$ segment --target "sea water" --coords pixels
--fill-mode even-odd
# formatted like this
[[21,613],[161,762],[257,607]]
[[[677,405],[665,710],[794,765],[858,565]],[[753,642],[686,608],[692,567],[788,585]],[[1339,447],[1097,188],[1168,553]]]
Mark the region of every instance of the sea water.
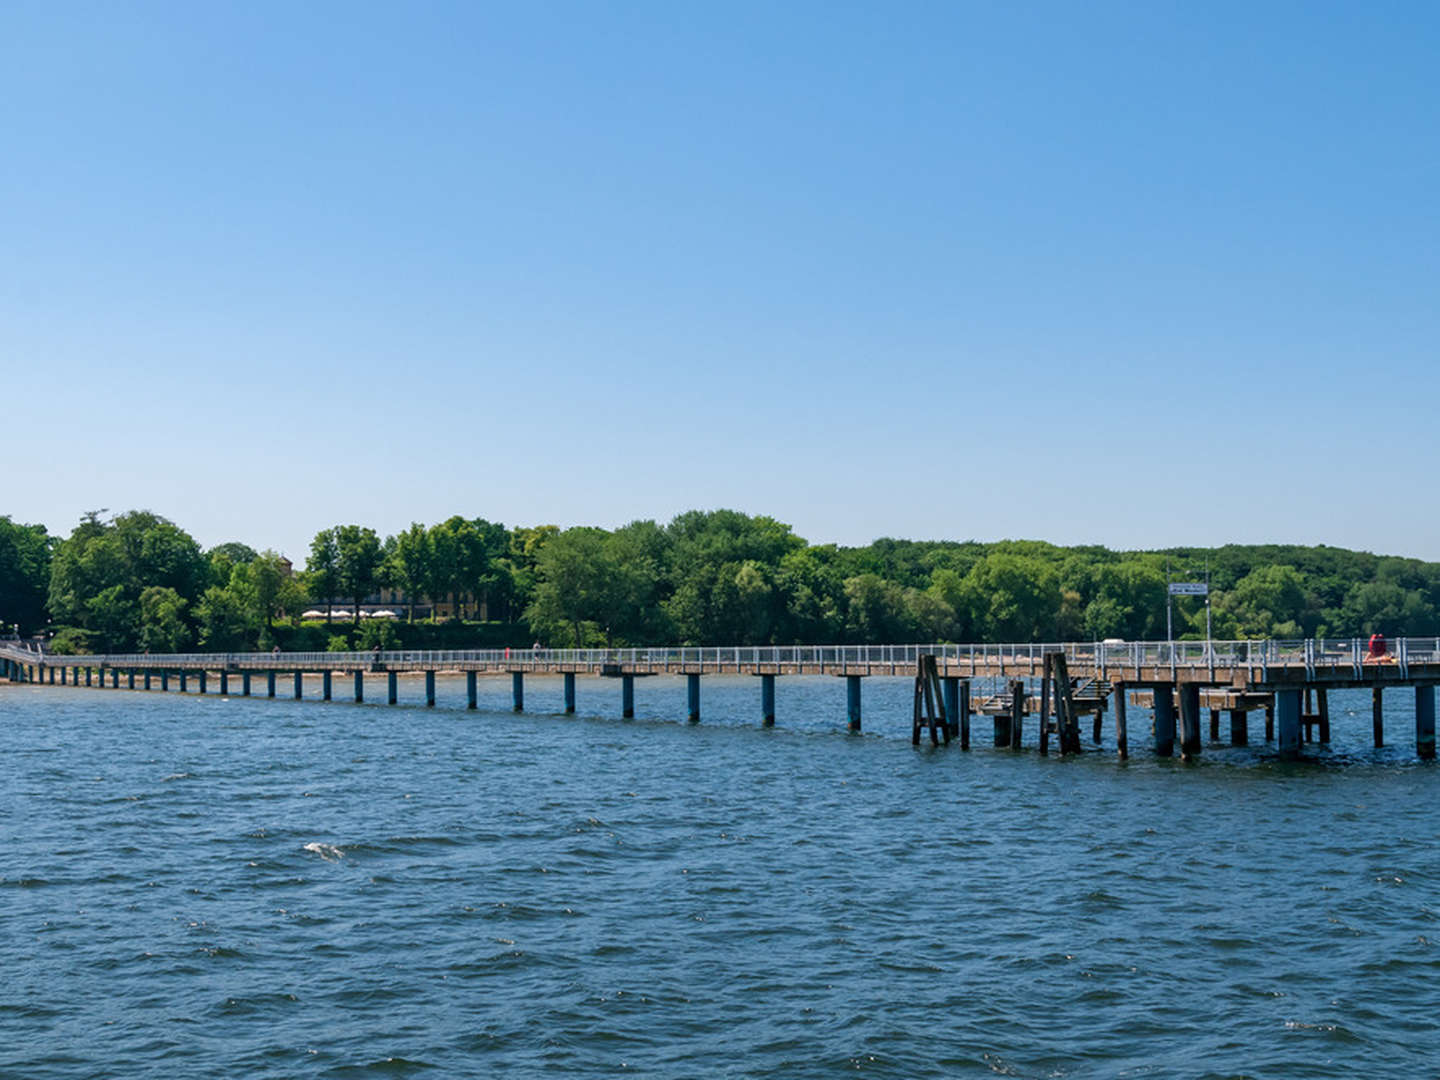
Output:
[[1131,760],[1118,762],[1112,739],[1071,760],[1028,751],[995,750],[978,716],[973,749],[911,747],[907,680],[866,679],[864,735],[846,734],[844,681],[825,677],[779,679],[776,728],[761,729],[758,679],[706,677],[699,725],[686,724],[684,679],[639,680],[636,720],[622,721],[616,680],[580,679],[580,715],[564,717],[559,679],[528,679],[526,714],[510,712],[509,680],[481,680],[481,709],[467,712],[462,681],[440,678],[435,709],[407,679],[400,706],[0,685],[0,1075],[6,1078],[487,1076],[874,1077],[1414,1077],[1440,1075],[1440,853],[1434,827],[1440,772],[1414,758],[1412,697],[1393,690],[1387,698],[1387,749],[1372,749],[1369,693],[1332,693],[1333,743],[1295,764],[1277,761],[1255,713],[1246,750],[1208,744],[1198,764],[1152,756],[1148,712],[1131,707]]

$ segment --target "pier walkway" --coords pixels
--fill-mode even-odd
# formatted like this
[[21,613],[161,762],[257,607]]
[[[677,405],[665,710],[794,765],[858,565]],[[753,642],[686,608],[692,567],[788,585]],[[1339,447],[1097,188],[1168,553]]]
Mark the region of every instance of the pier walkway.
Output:
[[[1097,739],[1104,711],[1114,710],[1120,751],[1128,754],[1125,712],[1127,694],[1154,709],[1155,752],[1172,754],[1177,733],[1185,755],[1199,753],[1201,705],[1210,709],[1212,738],[1217,737],[1219,711],[1230,712],[1232,743],[1245,743],[1247,712],[1264,708],[1268,733],[1278,726],[1278,750],[1287,755],[1297,754],[1303,737],[1318,727],[1321,742],[1328,741],[1327,691],[1342,688],[1370,688],[1373,692],[1376,746],[1384,740],[1380,697],[1385,689],[1407,687],[1415,691],[1417,754],[1434,757],[1435,686],[1440,683],[1440,638],[1397,639],[1376,656],[1362,639],[1273,641],[678,647],[514,650],[56,655],[16,641],[0,641],[0,678],[46,684],[125,687],[168,690],[173,677],[181,691],[208,693],[212,674],[222,694],[229,694],[232,678],[246,696],[258,675],[269,698],[277,695],[277,679],[290,678],[294,698],[302,697],[305,674],[321,677],[323,698],[331,701],[335,674],[352,679],[355,701],[364,701],[365,676],[386,676],[389,703],[396,703],[399,674],[424,673],[427,705],[434,705],[436,672],[465,674],[470,708],[476,707],[476,677],[510,674],[515,710],[522,710],[525,675],[562,675],[567,713],[575,710],[577,676],[612,677],[622,680],[622,712],[633,716],[633,679],[670,673],[688,677],[689,720],[699,721],[700,677],[719,674],[749,674],[761,679],[761,721],[773,725],[776,677],[827,674],[847,680],[847,715],[852,731],[861,725],[861,681],[868,676],[916,676],[924,657],[933,657],[950,729],[960,731],[966,747],[972,711],[995,718],[995,745],[1021,746],[1025,716],[1039,713],[1043,748],[1051,720],[1049,702],[1063,698],[1067,711],[1094,714]],[[1063,658],[1066,685],[1050,697],[1054,659]],[[993,692],[972,697],[972,683],[989,680]]]

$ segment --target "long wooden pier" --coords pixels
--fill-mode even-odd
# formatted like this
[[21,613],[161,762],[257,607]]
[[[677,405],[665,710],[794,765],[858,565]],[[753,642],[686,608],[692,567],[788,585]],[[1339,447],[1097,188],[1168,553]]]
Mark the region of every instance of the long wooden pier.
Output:
[[[1064,751],[1071,749],[1070,728],[1081,715],[1093,715],[1097,742],[1103,714],[1114,711],[1120,754],[1127,755],[1126,694],[1145,693],[1154,714],[1154,748],[1160,755],[1200,753],[1202,707],[1210,711],[1212,740],[1217,739],[1219,712],[1230,713],[1232,744],[1248,741],[1247,713],[1262,708],[1281,755],[1296,756],[1306,734],[1318,727],[1321,742],[1329,741],[1327,691],[1344,688],[1371,688],[1376,746],[1383,742],[1382,694],[1387,689],[1414,689],[1417,755],[1426,759],[1435,755],[1435,686],[1440,683],[1440,638],[1404,638],[1377,652],[1363,640],[1124,642],[988,644],[685,647],[316,653],[231,653],[56,655],[16,641],[0,641],[0,678],[50,685],[84,685],[168,690],[173,678],[182,692],[210,693],[212,675],[220,693],[251,694],[256,679],[262,680],[266,697],[276,697],[281,680],[289,680],[293,697],[302,697],[304,675],[319,675],[323,699],[332,700],[334,676],[352,681],[354,700],[364,701],[366,676],[385,676],[389,703],[397,703],[399,674],[424,673],[427,705],[434,705],[437,672],[465,674],[468,707],[476,708],[478,675],[511,675],[514,709],[523,710],[526,675],[562,675],[567,712],[575,712],[577,675],[617,678],[622,682],[622,714],[633,717],[633,679],[662,673],[687,676],[689,720],[700,720],[700,677],[719,674],[751,674],[761,680],[761,723],[775,723],[775,679],[795,675],[831,675],[847,680],[847,718],[852,731],[862,727],[862,679],[875,676],[915,676],[923,669],[941,685],[935,706],[968,748],[970,717],[975,713],[993,717],[995,746],[1023,746],[1025,717],[1037,715],[1042,750],[1054,730]],[[996,692],[971,695],[975,681],[989,681]]]

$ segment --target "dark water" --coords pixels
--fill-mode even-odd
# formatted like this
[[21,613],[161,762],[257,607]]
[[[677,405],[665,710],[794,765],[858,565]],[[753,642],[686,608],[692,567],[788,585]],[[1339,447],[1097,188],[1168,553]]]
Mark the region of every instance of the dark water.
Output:
[[756,679],[706,679],[703,724],[683,724],[684,681],[653,679],[638,684],[639,720],[618,721],[619,685],[581,680],[581,718],[559,717],[559,681],[531,680],[525,716],[509,713],[508,682],[484,682],[481,712],[464,711],[462,685],[442,679],[438,709],[27,687],[0,687],[0,1075],[6,1078],[487,1076],[822,1077],[840,1076],[1415,1077],[1440,1075],[1440,855],[1434,828],[1440,773],[1413,760],[1413,722],[1403,693],[1389,704],[1393,749],[1371,750],[1368,694],[1334,696],[1335,745],[1313,761],[1281,765],[1256,748],[1208,747],[1200,765],[1154,760],[1141,745],[1149,717],[1132,710],[1134,758],[1122,766],[1108,750],[1065,761],[1028,752],[911,749],[905,681],[866,680],[866,736],[843,735],[844,683],[830,678],[780,680],[778,728],[759,730]]

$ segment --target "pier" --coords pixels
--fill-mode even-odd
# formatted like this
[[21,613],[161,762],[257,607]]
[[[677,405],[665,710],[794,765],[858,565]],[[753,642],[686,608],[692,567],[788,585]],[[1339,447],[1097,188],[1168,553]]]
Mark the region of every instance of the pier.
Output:
[[423,674],[426,706],[436,705],[436,673],[464,674],[467,708],[477,708],[477,677],[510,675],[514,711],[523,711],[526,676],[562,676],[565,713],[576,712],[578,676],[621,680],[621,715],[634,716],[634,679],[665,674],[686,676],[688,721],[701,722],[703,676],[733,673],[758,677],[757,722],[766,727],[777,723],[776,680],[786,676],[823,675],[845,680],[844,709],[849,731],[863,730],[863,679],[875,676],[911,676],[917,678],[916,741],[923,721],[933,740],[956,738],[968,750],[972,715],[992,718],[994,747],[1023,748],[1026,719],[1035,717],[1035,745],[1048,754],[1052,735],[1061,754],[1081,752],[1081,717],[1092,718],[1092,742],[1099,744],[1104,716],[1114,714],[1119,756],[1129,756],[1126,703],[1153,709],[1153,751],[1160,755],[1197,756],[1204,746],[1202,719],[1208,713],[1210,741],[1219,741],[1221,713],[1228,715],[1230,744],[1248,745],[1250,714],[1264,712],[1266,740],[1274,739],[1280,756],[1297,757],[1306,741],[1329,742],[1328,691],[1366,687],[1372,691],[1374,745],[1384,745],[1383,697],[1386,690],[1414,693],[1416,754],[1424,760],[1435,757],[1435,686],[1440,683],[1440,638],[1403,638],[1377,652],[1362,639],[1285,641],[1036,643],[996,645],[766,646],[364,652],[56,655],[13,641],[0,642],[0,676],[13,682],[117,689],[170,691],[252,695],[259,685],[270,699],[286,688],[296,700],[303,696],[305,675],[321,678],[320,697],[333,701],[336,675],[357,703],[365,700],[367,678],[384,681],[388,704],[397,704],[400,674]]

